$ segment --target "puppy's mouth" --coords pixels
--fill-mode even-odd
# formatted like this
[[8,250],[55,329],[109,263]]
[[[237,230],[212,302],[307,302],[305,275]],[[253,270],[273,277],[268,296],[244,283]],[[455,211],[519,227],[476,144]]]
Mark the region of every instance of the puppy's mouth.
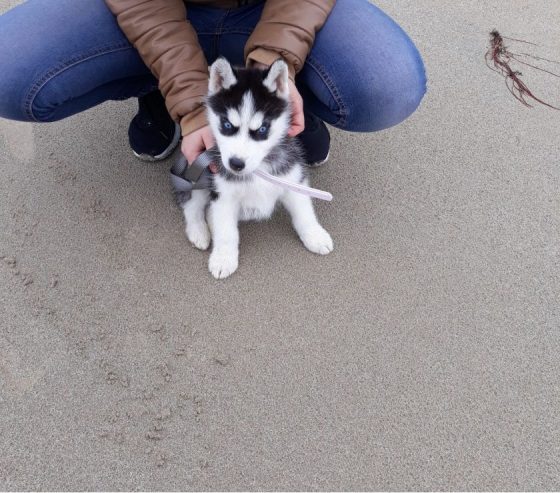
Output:
[[235,170],[228,167],[225,167],[226,170],[228,174],[241,177],[249,174],[246,170]]
[[253,172],[245,169],[241,170],[233,170],[226,166],[221,166],[220,170],[227,178],[240,181],[253,179]]

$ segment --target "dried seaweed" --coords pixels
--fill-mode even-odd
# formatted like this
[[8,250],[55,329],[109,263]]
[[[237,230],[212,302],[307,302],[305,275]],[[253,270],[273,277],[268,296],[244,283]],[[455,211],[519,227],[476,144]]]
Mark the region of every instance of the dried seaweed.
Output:
[[536,46],[536,44],[526,41],[514,38],[510,38],[501,35],[497,30],[493,30],[490,34],[490,46],[485,55],[486,64],[492,70],[502,75],[505,79],[506,85],[511,94],[519,101],[527,107],[533,107],[529,101],[534,101],[553,109],[560,110],[559,108],[544,101],[535,95],[521,79],[522,73],[512,68],[510,64],[513,61],[553,76],[559,78],[559,75],[549,70],[520,59],[520,57],[525,57],[540,61],[544,61],[552,63],[560,63],[558,62],[526,53],[515,53],[510,51],[504,44],[504,39]]

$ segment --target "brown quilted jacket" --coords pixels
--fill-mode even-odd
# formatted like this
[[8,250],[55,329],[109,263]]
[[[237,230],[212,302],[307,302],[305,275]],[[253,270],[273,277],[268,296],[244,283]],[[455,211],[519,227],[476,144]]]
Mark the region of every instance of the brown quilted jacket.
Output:
[[[185,2],[181,0],[105,0],[126,36],[139,52],[141,57],[159,81],[159,86],[165,98],[168,109],[172,117],[181,124],[183,136],[207,124],[202,102],[207,91],[208,68],[205,57],[198,43],[196,32],[186,19],[186,12],[189,4],[205,4],[212,7],[233,8],[256,0],[196,0]],[[269,65],[281,56],[288,64],[292,76],[301,69],[314,41],[316,32],[321,28],[334,5],[335,0],[267,0],[260,20],[247,42],[245,52],[246,63],[259,62]]]

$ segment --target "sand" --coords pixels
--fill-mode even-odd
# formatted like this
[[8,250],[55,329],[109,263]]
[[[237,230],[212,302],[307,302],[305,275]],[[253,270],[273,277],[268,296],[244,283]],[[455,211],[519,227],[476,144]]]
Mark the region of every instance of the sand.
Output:
[[[154,165],[135,161],[128,148],[126,134],[135,102],[109,103],[61,122],[40,126],[0,120],[0,300],[0,489],[99,490],[224,490],[475,489],[479,490],[560,489],[560,326],[560,160],[559,155],[560,113],[546,108],[525,108],[512,98],[501,79],[485,67],[483,57],[491,28],[541,44],[536,53],[560,60],[560,7],[555,3],[502,0],[457,2],[383,0],[377,3],[400,22],[417,43],[425,58],[430,90],[418,112],[401,126],[376,134],[349,134],[334,130],[330,163],[313,172],[313,184],[334,194],[333,203],[317,203],[318,215],[335,240],[336,249],[328,258],[309,254],[300,244],[283,212],[267,223],[242,225],[240,270],[224,283],[214,280],[207,271],[208,256],[189,246],[168,184],[168,162]],[[558,102],[560,92],[554,78],[527,71],[526,80],[539,95]],[[17,2],[0,0],[1,11]]]

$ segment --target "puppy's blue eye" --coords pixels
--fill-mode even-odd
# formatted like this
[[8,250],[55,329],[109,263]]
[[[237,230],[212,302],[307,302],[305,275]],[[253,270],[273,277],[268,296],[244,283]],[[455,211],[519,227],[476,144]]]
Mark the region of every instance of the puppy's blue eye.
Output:
[[262,126],[258,129],[258,133],[260,134],[264,134],[268,131],[268,127],[264,125]]
[[227,120],[226,120],[222,122],[222,125],[224,129],[229,130],[233,129],[233,125]]

